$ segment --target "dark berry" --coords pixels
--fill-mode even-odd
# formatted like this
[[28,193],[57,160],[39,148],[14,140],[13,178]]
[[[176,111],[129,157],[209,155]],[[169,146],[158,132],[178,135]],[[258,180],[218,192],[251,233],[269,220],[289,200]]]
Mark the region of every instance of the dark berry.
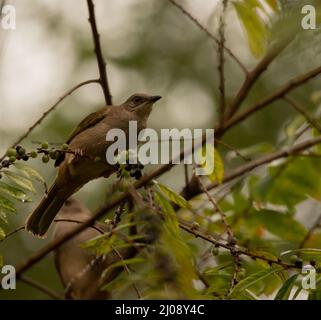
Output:
[[127,171],[131,171],[132,167],[130,164],[126,164],[125,169]]
[[23,157],[22,155],[22,160],[24,161],[28,161],[29,160],[29,156],[28,155],[24,155]]
[[51,159],[55,160],[56,158],[57,160],[58,154],[56,150],[55,150],[51,150],[49,153]]
[[300,268],[300,270],[303,266],[303,260],[299,258],[295,261],[295,266],[296,268]]
[[143,168],[144,170],[144,165],[140,163],[138,166],[138,168],[142,170]]
[[140,170],[136,170],[135,172],[134,170],[134,176],[137,180],[141,178],[142,176],[142,174]]
[[315,267],[317,263],[316,260],[311,260],[310,263],[311,266]]
[[2,166],[5,167],[9,167],[10,165],[10,161],[8,160],[3,160],[2,162]]

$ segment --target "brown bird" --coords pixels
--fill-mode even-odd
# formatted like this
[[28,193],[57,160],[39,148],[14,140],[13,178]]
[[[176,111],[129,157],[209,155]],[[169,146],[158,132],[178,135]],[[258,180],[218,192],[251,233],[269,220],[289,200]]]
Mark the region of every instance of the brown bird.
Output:
[[[121,249],[117,252],[111,252],[105,258],[97,257],[89,251],[80,247],[80,244],[110,230],[111,226],[97,221],[93,226],[86,229],[65,243],[55,251],[55,262],[57,270],[65,289],[65,297],[68,299],[92,299],[99,300],[111,298],[111,293],[105,291],[101,291],[101,287],[111,281],[123,271],[123,267],[117,267],[112,269],[103,276],[105,270],[114,263],[120,260],[120,258],[125,259],[131,258],[137,254],[137,249],[132,247]],[[65,203],[57,215],[55,232],[53,238],[58,239],[69,233],[81,223],[87,221],[91,216],[91,212],[80,202],[70,197]]]
[[92,161],[97,158],[106,159],[106,148],[114,142],[112,141],[106,141],[106,135],[109,130],[118,128],[125,132],[128,142],[129,121],[137,121],[137,133],[146,127],[147,120],[152,110],[152,105],[162,97],[158,96],[150,96],[143,94],[135,94],[130,97],[122,104],[118,106],[107,106],[102,109],[87,116],[75,129],[68,140],[69,150],[77,154],[69,153],[63,154],[57,159],[56,164],[59,168],[57,178],[38,206],[26,221],[26,229],[36,235],[41,236],[45,234],[54,218],[67,199],[89,181],[103,176],[108,178],[116,169],[105,161]]

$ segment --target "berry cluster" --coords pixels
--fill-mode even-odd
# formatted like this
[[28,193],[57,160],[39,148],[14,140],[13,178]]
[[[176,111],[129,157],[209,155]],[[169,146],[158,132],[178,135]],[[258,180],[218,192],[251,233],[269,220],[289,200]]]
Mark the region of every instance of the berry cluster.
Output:
[[[50,159],[56,160],[61,152],[66,152],[68,149],[68,144],[63,144],[60,149],[53,148],[49,149],[49,143],[43,142],[40,147],[35,150],[29,151],[31,152],[26,152],[26,149],[20,145],[18,145],[14,148],[9,148],[6,154],[7,158],[0,163],[0,169],[4,168],[8,168],[14,163],[18,160],[28,161],[31,158],[37,158],[38,154],[43,154],[42,159],[42,163],[48,163]],[[1,179],[1,172],[0,177]]]
[[124,176],[123,171],[124,169],[128,174],[129,172],[129,176],[134,178],[137,180],[139,180],[142,176],[142,170],[144,167],[145,166],[139,163],[135,164],[131,164],[127,163],[125,165],[121,165],[117,163],[115,166],[118,171],[117,174],[118,177]]

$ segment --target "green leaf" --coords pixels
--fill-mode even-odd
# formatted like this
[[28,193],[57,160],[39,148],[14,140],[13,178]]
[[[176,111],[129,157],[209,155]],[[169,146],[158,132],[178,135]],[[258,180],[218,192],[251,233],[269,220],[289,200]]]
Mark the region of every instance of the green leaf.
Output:
[[252,186],[251,190],[252,198],[260,202],[277,204],[292,207],[306,199],[307,197],[311,197],[317,200],[321,200],[321,176],[320,172],[321,162],[321,158],[298,157],[300,158],[292,158],[278,166],[270,166],[268,176],[262,179]]
[[9,200],[1,195],[0,196],[0,210],[2,209],[7,212],[14,213],[16,213],[16,209],[13,203]]
[[289,250],[285,251],[280,254],[281,257],[287,256],[294,255],[298,254],[302,259],[306,260],[310,260],[314,259],[321,260],[321,249],[313,248],[300,248],[302,249],[297,249]]
[[257,283],[270,276],[282,270],[282,268],[280,267],[274,267],[276,268],[272,268],[264,269],[256,273],[252,274],[246,278],[240,281],[233,289],[230,294],[231,297],[235,297],[235,296],[240,294],[245,290]]
[[[224,176],[224,164],[222,159],[219,153],[214,147],[214,146],[210,144],[206,144],[204,147],[199,150],[198,158],[203,159],[203,161],[202,167],[206,174],[212,182],[222,183]],[[203,153],[204,155],[205,153],[206,157],[204,160],[203,158]]]
[[221,184],[223,180],[224,176],[224,164],[222,159],[219,153],[215,148],[214,151],[214,168],[213,172],[209,175],[209,178],[213,183],[216,182],[219,184]]
[[110,270],[118,267],[122,267],[134,264],[142,263],[146,261],[145,260],[144,258],[129,258],[131,259],[126,259],[118,261],[112,264],[106,269],[105,269],[103,273],[102,278],[104,278],[109,271],[110,273]]
[[263,210],[257,211],[253,209],[251,212],[250,217],[256,221],[257,225],[261,225],[268,231],[284,240],[296,242],[300,241],[305,235],[307,231],[305,227],[288,214],[270,210]]
[[158,182],[156,182],[157,185],[161,192],[163,192],[169,199],[180,207],[183,208],[188,209],[190,208],[190,204],[187,202],[185,198],[184,198],[168,187]]
[[297,278],[298,278],[299,274],[296,274],[287,279],[279,290],[274,300],[288,300],[292,289],[294,285]]
[[3,173],[12,181],[20,187],[31,192],[36,193],[36,191],[32,183],[32,181],[17,174],[13,172],[9,171],[4,171]]
[[[3,240],[6,236],[5,232],[0,226],[0,240]],[[0,257],[0,267],[1,267],[3,262],[2,257],[1,255]]]
[[155,192],[154,195],[155,202],[160,206],[163,213],[164,213],[165,219],[165,223],[173,234],[177,237],[180,238],[180,233],[178,221],[176,214],[172,206],[162,194],[163,193]]
[[32,202],[32,199],[22,190],[18,188],[12,186],[3,182],[0,182],[0,192],[1,192],[5,193],[22,202]]
[[21,163],[15,163],[14,166],[20,170],[27,178],[33,179],[43,183],[45,183],[45,181],[44,179],[36,170],[31,167]]
[[250,49],[252,53],[255,57],[260,57],[266,52],[267,42],[268,30],[264,22],[261,17],[256,10],[262,5],[257,1],[239,1],[235,2],[234,0],[233,4],[240,20],[245,30],[248,40]]

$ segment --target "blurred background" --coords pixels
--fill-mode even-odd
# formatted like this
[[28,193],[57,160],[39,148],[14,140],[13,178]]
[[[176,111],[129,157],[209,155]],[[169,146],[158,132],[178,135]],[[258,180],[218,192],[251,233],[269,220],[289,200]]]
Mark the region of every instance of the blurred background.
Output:
[[[212,128],[217,120],[218,90],[217,51],[213,42],[172,4],[165,0],[95,0],[96,17],[104,55],[106,60],[108,77],[114,104],[120,104],[130,95],[137,92],[160,95],[164,98],[157,103],[150,118],[149,127],[159,130],[163,128]],[[0,151],[1,155],[38,118],[69,89],[80,82],[98,77],[98,72],[85,0],[67,0],[63,1],[43,0],[25,1],[5,1],[16,8],[16,30],[0,30]],[[319,66],[321,59],[321,33],[317,30],[302,33],[278,58],[256,84],[242,108],[266,96],[291,78]],[[85,116],[104,105],[104,98],[99,84],[90,84],[80,89],[63,101],[22,144],[28,148],[36,148],[32,141],[48,141],[52,143],[63,143],[77,123]],[[225,140],[241,150],[257,144],[264,144],[271,149],[284,137],[286,126],[297,116],[289,106],[279,101],[229,132]],[[250,70],[260,59],[251,52],[245,31],[235,11],[231,6],[227,11],[226,24],[227,45]],[[0,252],[5,258],[5,263],[17,265],[48,240],[38,239],[24,232],[20,233],[0,244]],[[179,2],[215,35],[218,31],[218,22],[221,11],[220,0],[184,0]],[[76,194],[76,198],[82,199],[90,209],[95,210],[105,203],[107,186],[111,183],[102,179],[88,184]],[[28,275],[58,291],[62,290],[51,255],[28,271]],[[227,101],[234,96],[244,77],[236,63],[227,58],[226,67]],[[0,291],[0,299],[40,299],[47,298],[44,294],[20,282],[16,290]],[[20,226],[44,193],[43,187],[39,182],[34,200],[31,204],[18,204],[18,215],[10,216],[10,230]],[[310,107],[320,103],[320,79],[296,91],[295,95]],[[184,184],[183,166],[178,166],[160,178],[178,192]],[[45,179],[50,186],[57,172],[52,164],[44,165],[39,158],[29,162]],[[231,167],[239,161],[222,151],[226,168]],[[308,215],[316,209],[312,206],[301,220],[309,225]]]

